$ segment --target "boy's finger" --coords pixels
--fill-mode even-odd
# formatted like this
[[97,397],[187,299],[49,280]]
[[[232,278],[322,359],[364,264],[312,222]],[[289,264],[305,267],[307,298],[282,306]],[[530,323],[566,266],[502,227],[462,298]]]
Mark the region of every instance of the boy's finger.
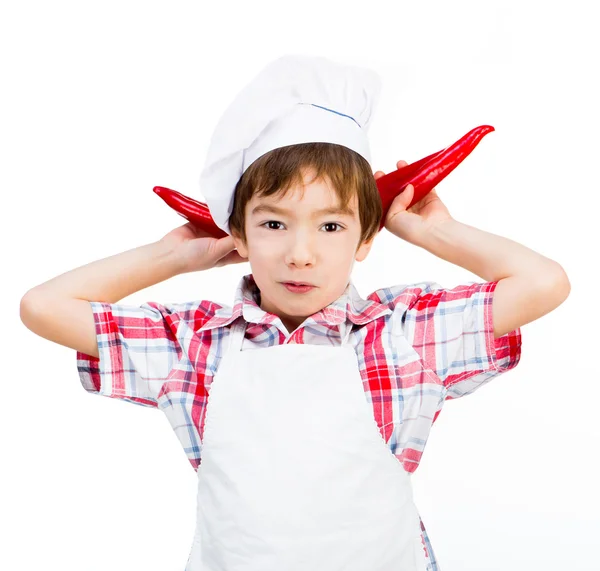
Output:
[[405,189],[401,194],[401,196],[404,196],[404,200],[405,208],[408,209],[408,206],[412,200],[414,195],[414,187],[412,184],[408,184]]

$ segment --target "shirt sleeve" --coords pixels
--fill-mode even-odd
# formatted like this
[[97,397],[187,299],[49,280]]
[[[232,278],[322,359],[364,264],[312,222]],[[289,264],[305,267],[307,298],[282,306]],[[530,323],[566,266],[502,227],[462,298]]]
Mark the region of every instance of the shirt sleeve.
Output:
[[500,374],[510,370],[519,363],[521,352],[521,330],[518,328],[496,339],[494,337],[493,314],[493,295],[499,280],[480,283],[471,282],[448,289],[443,288],[423,289],[410,304],[406,312],[404,334],[421,357],[426,367],[436,372],[446,389],[446,399],[453,399],[470,394]]
[[151,302],[136,306],[98,302],[90,302],[92,308],[95,324],[99,358],[77,351],[77,367],[81,384],[86,391],[95,394],[123,400],[142,406],[158,408],[158,398],[162,388],[171,371],[180,358],[182,351],[176,335],[179,321],[175,305],[166,306]]

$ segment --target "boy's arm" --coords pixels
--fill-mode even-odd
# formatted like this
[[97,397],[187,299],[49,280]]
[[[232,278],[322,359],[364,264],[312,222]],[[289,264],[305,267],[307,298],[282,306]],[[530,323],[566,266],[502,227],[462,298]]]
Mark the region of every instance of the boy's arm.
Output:
[[168,279],[185,271],[179,256],[165,243],[159,241],[92,262],[60,275],[29,290],[23,297],[20,304],[20,317],[25,326],[38,335],[91,356],[98,357],[97,336],[90,301],[114,303],[131,294]]
[[476,228],[451,218],[435,225],[432,231],[421,238],[420,243],[416,244],[438,257],[466,269],[487,281],[498,281],[494,294],[493,305],[494,337],[498,338],[523,325],[539,318],[553,310],[565,301],[570,292],[570,283],[564,270],[560,264],[514,241]]

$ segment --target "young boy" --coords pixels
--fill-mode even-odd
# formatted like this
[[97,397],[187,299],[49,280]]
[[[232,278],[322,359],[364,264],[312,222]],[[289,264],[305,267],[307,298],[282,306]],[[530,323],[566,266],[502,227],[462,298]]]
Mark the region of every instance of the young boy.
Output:
[[[410,477],[419,464],[431,428],[445,401],[467,395],[520,362],[521,326],[550,312],[565,300],[571,287],[561,265],[515,242],[454,221],[434,190],[407,211],[414,190],[410,186],[395,199],[384,223],[388,231],[482,277],[486,281],[444,289],[432,282],[383,288],[362,299],[350,278],[354,262],[365,260],[377,233],[383,210],[372,170],[366,133],[379,92],[379,80],[373,72],[315,57],[285,56],[270,64],[236,97],[215,129],[201,181],[213,219],[229,236],[217,241],[187,223],[155,242],[68,272],[30,290],[21,301],[22,321],[37,334],[77,350],[77,365],[83,387],[90,392],[160,409],[167,415],[198,476],[197,527],[186,571],[433,571],[439,568],[413,498]],[[232,307],[206,300],[175,304],[145,303],[139,307],[116,304],[120,299],[174,275],[248,260],[253,271],[241,278]]]

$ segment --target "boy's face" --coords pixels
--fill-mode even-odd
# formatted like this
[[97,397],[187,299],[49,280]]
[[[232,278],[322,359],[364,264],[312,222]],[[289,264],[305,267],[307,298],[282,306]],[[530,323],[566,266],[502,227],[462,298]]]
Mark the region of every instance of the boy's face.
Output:
[[[349,205],[353,214],[331,213],[318,213],[321,209],[338,207],[338,198],[333,189],[325,181],[317,180],[303,187],[292,187],[284,198],[255,196],[247,203],[245,213],[246,246],[234,235],[234,241],[239,255],[249,259],[254,279],[261,292],[261,309],[279,316],[290,334],[307,318],[333,302],[343,293],[349,282],[354,262],[365,260],[374,239],[358,247],[361,231],[358,215],[358,203],[355,195]],[[317,286],[305,293],[293,293],[282,284],[289,281],[307,283]],[[269,212],[268,208],[281,209]],[[314,173],[309,173],[309,181]]]

